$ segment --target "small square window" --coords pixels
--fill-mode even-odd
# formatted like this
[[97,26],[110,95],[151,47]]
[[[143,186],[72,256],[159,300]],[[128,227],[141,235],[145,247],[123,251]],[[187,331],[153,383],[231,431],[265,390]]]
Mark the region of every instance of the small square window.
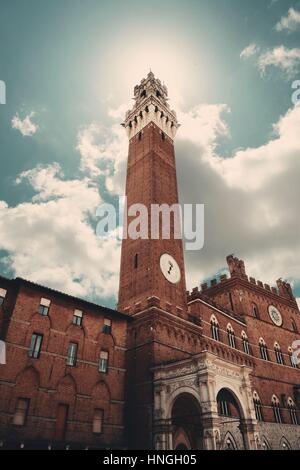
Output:
[[107,373],[108,367],[108,352],[106,351],[101,351],[100,354],[99,368],[99,372]]
[[74,325],[81,326],[82,324],[83,314],[84,313],[80,310],[75,309],[73,317],[73,323]]
[[106,318],[104,319],[103,332],[105,334],[111,334],[112,326],[112,321],[110,319]]
[[101,434],[103,431],[103,419],[104,413],[102,409],[95,409],[93,421],[93,433],[96,434]]
[[13,424],[17,426],[24,426],[26,423],[27,416],[29,408],[30,400],[26,398],[18,398],[17,401],[16,407],[13,419]]
[[45,298],[41,298],[39,309],[39,313],[43,316],[48,316],[51,302],[50,300]]

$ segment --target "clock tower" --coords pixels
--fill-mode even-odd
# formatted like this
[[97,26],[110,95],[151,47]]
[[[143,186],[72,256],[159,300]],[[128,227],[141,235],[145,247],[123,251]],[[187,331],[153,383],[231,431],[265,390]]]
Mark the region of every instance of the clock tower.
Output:
[[[178,195],[174,146],[174,139],[179,126],[175,111],[171,110],[168,101],[168,92],[166,86],[150,72],[134,89],[134,104],[132,109],[127,112],[123,124],[129,139],[129,148],[126,185],[127,210],[137,204],[142,204],[147,210],[146,214],[147,235],[133,239],[128,236],[122,243],[119,295],[118,310],[132,314],[144,310],[152,299],[160,303],[160,307],[180,316],[185,316],[187,311],[183,248],[182,241],[176,234],[176,220],[178,223]],[[151,230],[154,215],[153,204],[157,208],[155,213],[159,222],[156,237]],[[124,219],[128,226],[140,215],[138,211],[135,216],[130,217],[125,214]],[[164,224],[169,224],[169,230],[170,236],[163,235]],[[161,212],[163,206],[166,210],[166,219]]]

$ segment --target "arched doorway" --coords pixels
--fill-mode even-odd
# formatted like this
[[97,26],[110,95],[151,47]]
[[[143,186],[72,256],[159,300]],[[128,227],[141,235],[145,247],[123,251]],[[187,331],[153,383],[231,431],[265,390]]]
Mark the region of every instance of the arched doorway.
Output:
[[195,397],[188,393],[183,393],[176,398],[172,407],[171,419],[172,427],[173,449],[180,450],[191,450],[202,449],[203,443],[203,431],[201,417],[201,409],[199,404]]
[[220,449],[226,450],[245,449],[245,442],[242,430],[242,423],[243,417],[240,403],[232,391],[224,388],[217,393],[217,402],[218,412],[220,419],[220,430],[221,434]]

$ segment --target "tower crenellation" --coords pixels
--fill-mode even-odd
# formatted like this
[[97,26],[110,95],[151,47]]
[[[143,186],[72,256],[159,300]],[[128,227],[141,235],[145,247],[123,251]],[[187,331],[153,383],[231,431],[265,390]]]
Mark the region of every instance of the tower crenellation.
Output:
[[177,120],[176,112],[170,108],[168,101],[168,91],[166,86],[161,83],[161,81],[154,76],[153,72],[149,72],[147,78],[142,80],[139,85],[136,85],[134,89],[134,100],[135,102],[133,108],[126,113],[125,119],[122,125],[126,130],[129,141],[151,122],[157,125],[163,133],[173,140],[175,137],[177,130],[180,126]]

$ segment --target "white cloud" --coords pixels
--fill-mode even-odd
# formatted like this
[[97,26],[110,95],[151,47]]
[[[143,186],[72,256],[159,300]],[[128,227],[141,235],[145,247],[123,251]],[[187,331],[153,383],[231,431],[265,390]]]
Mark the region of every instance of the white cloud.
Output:
[[282,17],[280,21],[276,24],[275,29],[279,32],[286,30],[291,31],[296,31],[299,27],[300,29],[300,12],[294,9],[295,8],[290,8],[288,11],[287,15]]
[[32,112],[26,116],[23,120],[20,118],[18,113],[13,117],[11,122],[12,128],[19,130],[23,136],[31,136],[35,134],[39,128],[39,126],[32,121],[32,119],[36,113]]
[[255,55],[259,52],[260,48],[254,43],[252,43],[243,49],[240,55],[240,58],[243,59],[247,59]]
[[102,174],[109,176],[114,173],[114,166],[117,166],[121,161],[126,160],[127,154],[127,140],[124,131],[120,125],[114,125],[110,128],[107,128],[97,123],[93,123],[81,127],[77,137],[77,149],[81,156],[81,163],[80,167],[83,172],[87,172],[92,177],[96,177]]
[[261,54],[258,60],[258,66],[263,75],[266,71],[267,67],[273,66],[279,68],[287,77],[291,77],[295,75],[300,65],[300,49],[298,48],[289,49],[282,45],[270,50],[266,51],[265,53]]
[[186,139],[207,150],[213,151],[216,145],[217,138],[221,136],[229,136],[229,130],[226,123],[222,118],[222,114],[231,112],[228,106],[224,104],[201,104],[196,106],[189,111],[186,112],[179,110],[177,114],[178,115],[178,119],[181,125],[178,132],[178,138],[183,140]]
[[[248,273],[265,282],[274,284],[279,277],[299,281],[300,247],[300,234],[298,210],[298,202],[300,198],[300,190],[298,182],[300,177],[300,140],[299,136],[300,118],[300,107],[295,107],[287,112],[274,126],[274,138],[257,148],[240,149],[229,158],[224,158],[219,152],[215,142],[210,142],[208,147],[204,147],[188,136],[183,140],[178,136],[177,145],[177,159],[179,190],[182,202],[205,203],[205,244],[201,252],[186,253],[186,269],[189,288],[194,287],[205,277],[214,275],[225,263],[225,256],[231,252],[245,259]],[[204,125],[205,132],[218,138],[218,134],[214,134],[215,120]],[[198,125],[197,134],[201,135],[202,129]],[[211,123],[212,129],[208,132],[208,128]],[[225,121],[222,126],[226,128]]]
[[118,279],[119,253],[119,242],[115,240],[102,240],[96,237],[94,226],[90,224],[90,220],[94,217],[96,208],[101,201],[96,183],[87,178],[80,180],[65,180],[59,165],[55,164],[47,167],[39,167],[21,174],[17,180],[18,185],[26,181],[36,193],[32,200],[10,207],[4,202],[0,201],[0,248],[6,250],[8,254],[4,261],[17,275],[48,286],[79,296],[94,296],[106,298],[115,294]]
[[300,141],[299,137],[300,119],[300,107],[295,107],[279,120],[273,127],[277,137],[258,148],[250,148],[237,151],[233,158],[224,159],[218,156],[211,160],[211,164],[222,176],[226,181],[229,186],[237,187],[245,191],[259,190],[274,178],[285,171],[298,161],[300,153]]

